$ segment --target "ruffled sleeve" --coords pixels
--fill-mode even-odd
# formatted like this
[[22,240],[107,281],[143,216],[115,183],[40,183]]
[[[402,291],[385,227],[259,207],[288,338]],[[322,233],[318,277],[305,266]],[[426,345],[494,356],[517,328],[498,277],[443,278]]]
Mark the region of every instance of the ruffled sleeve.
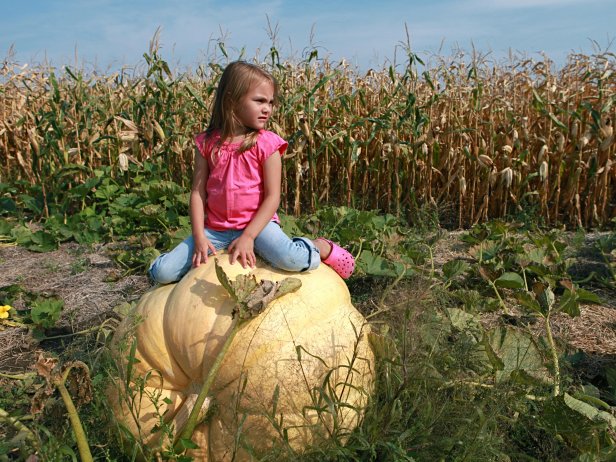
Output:
[[270,131],[262,130],[259,135],[256,146],[259,159],[260,162],[264,162],[268,158],[274,153],[278,151],[282,156],[287,149],[288,143],[278,135]]
[[208,137],[205,131],[199,133],[195,135],[194,139],[196,146],[200,153],[203,157],[208,158],[208,154],[211,152],[212,146],[214,142],[216,137],[212,136]]

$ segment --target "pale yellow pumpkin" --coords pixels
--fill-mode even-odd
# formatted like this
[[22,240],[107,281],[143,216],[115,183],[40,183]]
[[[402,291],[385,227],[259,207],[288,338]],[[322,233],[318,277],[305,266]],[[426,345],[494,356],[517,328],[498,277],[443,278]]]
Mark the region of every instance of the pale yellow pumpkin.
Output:
[[[205,421],[197,427],[192,439],[201,447],[191,453],[199,460],[241,460],[249,456],[240,446],[249,446],[259,453],[280,442],[282,431],[286,433],[291,447],[298,450],[334,432],[343,437],[359,423],[371,389],[375,361],[367,340],[368,327],[363,317],[352,305],[346,283],[325,264],[308,273],[290,274],[259,263],[254,272],[256,278],[276,281],[289,277],[298,277],[303,284],[297,292],[285,295],[269,304],[263,313],[243,324],[230,346],[210,393],[215,405]],[[235,322],[231,315],[235,303],[216,278],[213,257],[208,263],[192,270],[177,284],[158,287],[145,294],[119,332],[130,332],[129,323],[142,319],[134,331],[137,347],[134,353],[138,362],[132,364],[132,389],[144,390],[130,404],[113,394],[116,417],[151,447],[169,445],[173,434],[152,433],[152,429],[160,425],[161,417],[176,431],[182,428],[210,368]],[[221,255],[218,260],[230,279],[250,271],[237,264],[229,265],[227,255]],[[140,378],[147,377],[147,383],[139,388],[133,384]],[[340,404],[328,409],[325,399]]]

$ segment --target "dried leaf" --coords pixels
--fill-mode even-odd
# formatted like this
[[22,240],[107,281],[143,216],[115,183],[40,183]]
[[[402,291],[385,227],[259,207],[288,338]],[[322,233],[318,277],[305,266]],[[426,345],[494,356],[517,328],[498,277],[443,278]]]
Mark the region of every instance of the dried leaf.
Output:
[[42,412],[48,400],[54,393],[54,389],[48,381],[47,385],[41,388],[36,392],[31,401],[30,414],[36,414]]
[[73,361],[64,364],[62,368],[62,374],[68,369],[70,370],[65,384],[75,402],[76,405],[80,405],[85,404],[91,401],[93,397],[92,382],[89,374],[89,370],[86,364],[80,361]]
[[235,281],[230,281],[227,275],[219,264],[217,259],[215,259],[215,266],[217,277],[223,286],[236,302],[236,305],[232,314],[234,318],[237,316],[242,320],[251,318],[263,311],[270,302],[286,294],[298,290],[301,286],[301,281],[297,278],[285,278],[284,280],[275,282],[268,280],[257,281],[254,274],[244,275],[238,275]]
[[58,359],[50,357],[46,357],[42,354],[40,354],[34,366],[38,374],[46,379],[47,383],[52,381],[52,372],[58,363]]

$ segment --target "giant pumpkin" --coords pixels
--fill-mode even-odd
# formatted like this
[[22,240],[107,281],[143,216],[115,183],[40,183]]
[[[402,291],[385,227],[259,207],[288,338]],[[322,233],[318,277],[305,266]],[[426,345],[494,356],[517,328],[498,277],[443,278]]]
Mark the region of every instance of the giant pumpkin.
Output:
[[[253,273],[258,280],[279,281],[290,276],[300,278],[301,289],[273,301],[256,317],[243,323],[231,343],[212,387],[204,421],[198,425],[192,439],[199,447],[190,454],[198,460],[222,461],[250,459],[249,453],[258,454],[286,439],[295,451],[333,435],[342,439],[359,423],[371,389],[375,361],[367,340],[368,327],[363,317],[352,305],[346,283],[326,264],[311,272],[292,274],[277,270],[259,262]],[[111,398],[115,404],[115,416],[138,438],[155,450],[169,446],[175,432],[181,431],[210,368],[236,320],[232,319],[234,301],[217,279],[213,258],[208,263],[190,271],[179,283],[157,287],[146,293],[119,330],[116,350],[124,377],[118,381]],[[220,265],[230,279],[250,271],[237,264],[229,265],[227,255],[220,255]],[[131,343],[134,359],[126,360]]]

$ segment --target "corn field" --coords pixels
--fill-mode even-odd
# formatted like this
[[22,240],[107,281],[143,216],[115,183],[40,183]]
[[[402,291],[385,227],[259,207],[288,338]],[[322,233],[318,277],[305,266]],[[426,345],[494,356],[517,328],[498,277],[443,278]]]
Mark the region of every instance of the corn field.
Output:
[[[408,51],[403,64],[362,72],[344,62],[334,63],[311,54],[307,60],[282,62],[274,49],[263,64],[278,79],[282,93],[270,127],[290,142],[284,161],[282,209],[291,214],[309,213],[323,205],[347,205],[362,209],[373,209],[410,218],[422,207],[434,206],[436,210],[448,210],[453,226],[465,227],[490,218],[514,216],[532,208],[547,224],[589,227],[605,226],[616,214],[616,153],[613,130],[616,92],[615,54],[606,51],[594,55],[572,54],[558,70],[546,56],[539,60],[512,58],[502,65],[460,52],[449,58],[435,57],[427,64]],[[123,178],[148,162],[165,166],[167,178],[188,188],[194,149],[192,136],[206,127],[214,91],[225,60],[212,61],[184,74],[174,74],[155,48],[144,55],[148,71],[138,75],[125,70],[104,75],[73,68],[29,67],[5,60],[0,71],[0,182],[16,186],[38,185],[46,205],[58,199],[53,192],[83,184],[100,166],[112,166],[114,174]]]

